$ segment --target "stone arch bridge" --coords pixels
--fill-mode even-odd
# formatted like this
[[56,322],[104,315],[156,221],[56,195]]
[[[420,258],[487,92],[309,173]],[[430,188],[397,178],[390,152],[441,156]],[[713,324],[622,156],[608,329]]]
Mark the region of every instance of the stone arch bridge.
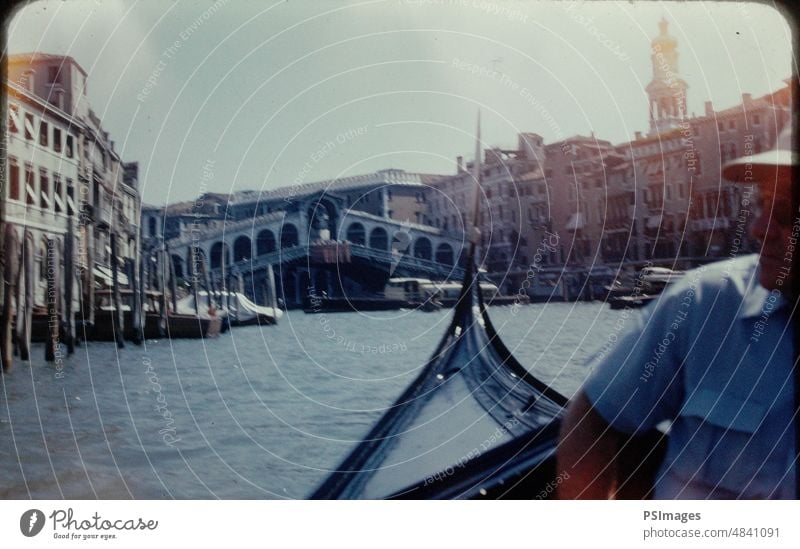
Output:
[[382,291],[389,277],[419,277],[437,280],[462,280],[463,272],[460,263],[464,241],[444,235],[438,228],[385,218],[345,208],[343,199],[329,193],[323,193],[294,204],[285,211],[278,211],[234,223],[218,221],[213,225],[186,230],[182,236],[167,241],[177,277],[187,279],[191,276],[191,261],[201,258],[214,280],[230,282],[230,276],[242,276],[246,295],[261,304],[266,300],[268,266],[273,267],[277,293],[289,307],[301,307],[311,287],[330,296],[367,296]]

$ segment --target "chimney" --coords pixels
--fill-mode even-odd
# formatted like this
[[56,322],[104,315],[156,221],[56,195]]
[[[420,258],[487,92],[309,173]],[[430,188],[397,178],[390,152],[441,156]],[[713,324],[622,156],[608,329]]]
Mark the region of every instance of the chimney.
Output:
[[637,141],[642,139],[642,132],[640,131],[636,131],[635,134],[635,140],[637,140]]
[[464,171],[463,160],[463,156],[457,156],[457,173],[461,173]]
[[742,93],[742,102],[744,105],[748,105],[752,100],[752,94],[750,93]]
[[712,102],[710,101],[706,101],[705,104],[705,116],[706,116],[710,117],[714,115],[714,111],[713,109]]

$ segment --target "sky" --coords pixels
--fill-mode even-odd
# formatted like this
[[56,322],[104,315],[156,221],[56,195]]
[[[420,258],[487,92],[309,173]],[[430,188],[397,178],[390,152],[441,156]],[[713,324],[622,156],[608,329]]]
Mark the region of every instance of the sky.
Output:
[[658,22],[663,16],[678,44],[680,76],[688,83],[688,111],[702,115],[707,99],[719,110],[737,105],[745,92],[757,97],[783,87],[792,70],[791,27],[780,13],[765,3],[685,2],[537,2],[474,0],[261,1],[241,0],[190,0],[172,3],[154,0],[41,1],[24,6],[8,23],[9,53],[36,51],[73,56],[87,72],[89,100],[125,161],[139,161],[142,198],[151,205],[191,199],[206,191],[263,190],[393,168],[429,173],[454,173],[456,155],[472,158],[476,112],[482,112],[482,137],[486,147],[516,148],[518,132],[537,132],[548,144],[580,133],[621,144],[648,127],[648,105],[644,88],[652,76],[650,40],[658,34]]

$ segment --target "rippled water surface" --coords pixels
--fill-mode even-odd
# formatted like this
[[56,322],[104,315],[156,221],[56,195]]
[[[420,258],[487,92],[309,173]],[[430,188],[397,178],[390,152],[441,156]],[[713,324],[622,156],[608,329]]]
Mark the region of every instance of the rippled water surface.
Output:
[[[0,425],[0,489],[4,498],[304,498],[320,482],[419,372],[445,330],[452,311],[429,313],[406,311],[363,314],[307,315],[295,310],[287,314],[278,326],[237,328],[211,341],[160,340],[118,349],[111,343],[86,343],[64,361],[61,378],[54,365],[43,362],[44,348],[36,345],[32,363],[17,362],[11,375],[2,378]],[[569,396],[586,377],[585,359],[604,344],[619,313],[598,302],[523,306],[515,315],[510,307],[490,308],[490,314],[505,344],[525,366]]]

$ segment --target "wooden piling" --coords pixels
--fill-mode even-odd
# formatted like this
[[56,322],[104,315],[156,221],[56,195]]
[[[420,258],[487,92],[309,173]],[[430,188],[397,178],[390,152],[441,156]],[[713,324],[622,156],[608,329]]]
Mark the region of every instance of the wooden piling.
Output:
[[140,253],[139,268],[139,286],[138,290],[140,297],[140,301],[142,305],[142,324],[145,328],[147,324],[147,308],[149,304],[147,297],[147,292],[150,288],[149,283],[149,252],[147,251]]
[[32,233],[26,229],[22,244],[22,255],[20,280],[18,285],[17,298],[16,338],[20,359],[24,361],[30,360],[32,324],[32,313],[34,302],[34,268],[35,246]]
[[216,281],[214,273],[210,272],[208,274],[208,280],[209,284],[208,291],[211,297],[210,305],[216,305],[217,301],[216,288]]
[[110,244],[111,242],[111,259],[113,305],[112,320],[116,343],[118,348],[124,348],[124,326],[122,306],[120,294],[118,271],[117,242],[117,237],[115,233],[111,233]]
[[84,322],[92,326],[95,324],[95,310],[96,306],[95,293],[95,275],[94,268],[95,248],[94,230],[92,225],[85,224],[84,228],[86,263],[86,268],[84,272],[83,288],[84,292],[84,302],[83,306],[85,313]]
[[198,287],[199,283],[198,266],[199,257],[196,248],[193,246],[189,248],[188,256],[189,256],[188,266],[194,298],[194,302],[195,314],[199,315],[199,296]]
[[157,260],[156,265],[157,280],[158,288],[160,293],[159,298],[159,313],[160,317],[159,324],[166,329],[168,320],[165,272],[166,268],[164,256],[165,256],[163,247],[156,250],[156,256]]
[[7,222],[4,227],[3,244],[3,263],[2,274],[3,278],[2,309],[2,317],[0,317],[0,360],[2,364],[2,371],[6,373],[11,371],[13,362],[13,332],[12,327],[14,315],[14,304],[17,285],[19,281],[20,261],[20,249],[18,236],[14,227]]
[[128,287],[131,293],[131,340],[135,345],[140,345],[143,340],[143,316],[141,295],[138,290],[137,277],[137,272],[135,260],[128,258],[126,261],[126,271],[128,278]]
[[64,311],[62,323],[63,323],[64,341],[66,345],[68,354],[73,354],[75,350],[75,337],[73,303],[73,292],[75,280],[74,253],[74,229],[72,216],[70,214],[67,221],[67,232],[64,236],[64,275],[63,279],[64,289]]
[[211,290],[209,282],[208,272],[206,263],[204,257],[200,256],[200,267],[207,296],[207,305],[208,309],[212,309],[212,299]]
[[[229,318],[231,314],[231,293],[233,289],[231,282],[232,273],[229,271],[226,277],[224,287],[226,303],[226,308],[228,312]],[[237,304],[238,307],[238,301]],[[238,315],[238,309],[237,312]]]
[[214,301],[218,310],[222,308],[222,303],[221,284],[218,284],[216,275],[213,273],[209,273],[212,287],[212,291],[214,296]]
[[173,313],[177,313],[177,284],[175,268],[174,262],[170,250],[169,245],[165,243],[166,253],[167,259],[169,263],[169,276],[170,292],[172,305],[172,309]]
[[48,334],[45,344],[45,360],[48,362],[55,362],[58,351],[60,331],[59,305],[60,297],[58,290],[58,271],[59,265],[58,256],[58,249],[55,238],[47,238],[45,262],[46,268],[47,291],[46,293],[47,315],[47,330]]

